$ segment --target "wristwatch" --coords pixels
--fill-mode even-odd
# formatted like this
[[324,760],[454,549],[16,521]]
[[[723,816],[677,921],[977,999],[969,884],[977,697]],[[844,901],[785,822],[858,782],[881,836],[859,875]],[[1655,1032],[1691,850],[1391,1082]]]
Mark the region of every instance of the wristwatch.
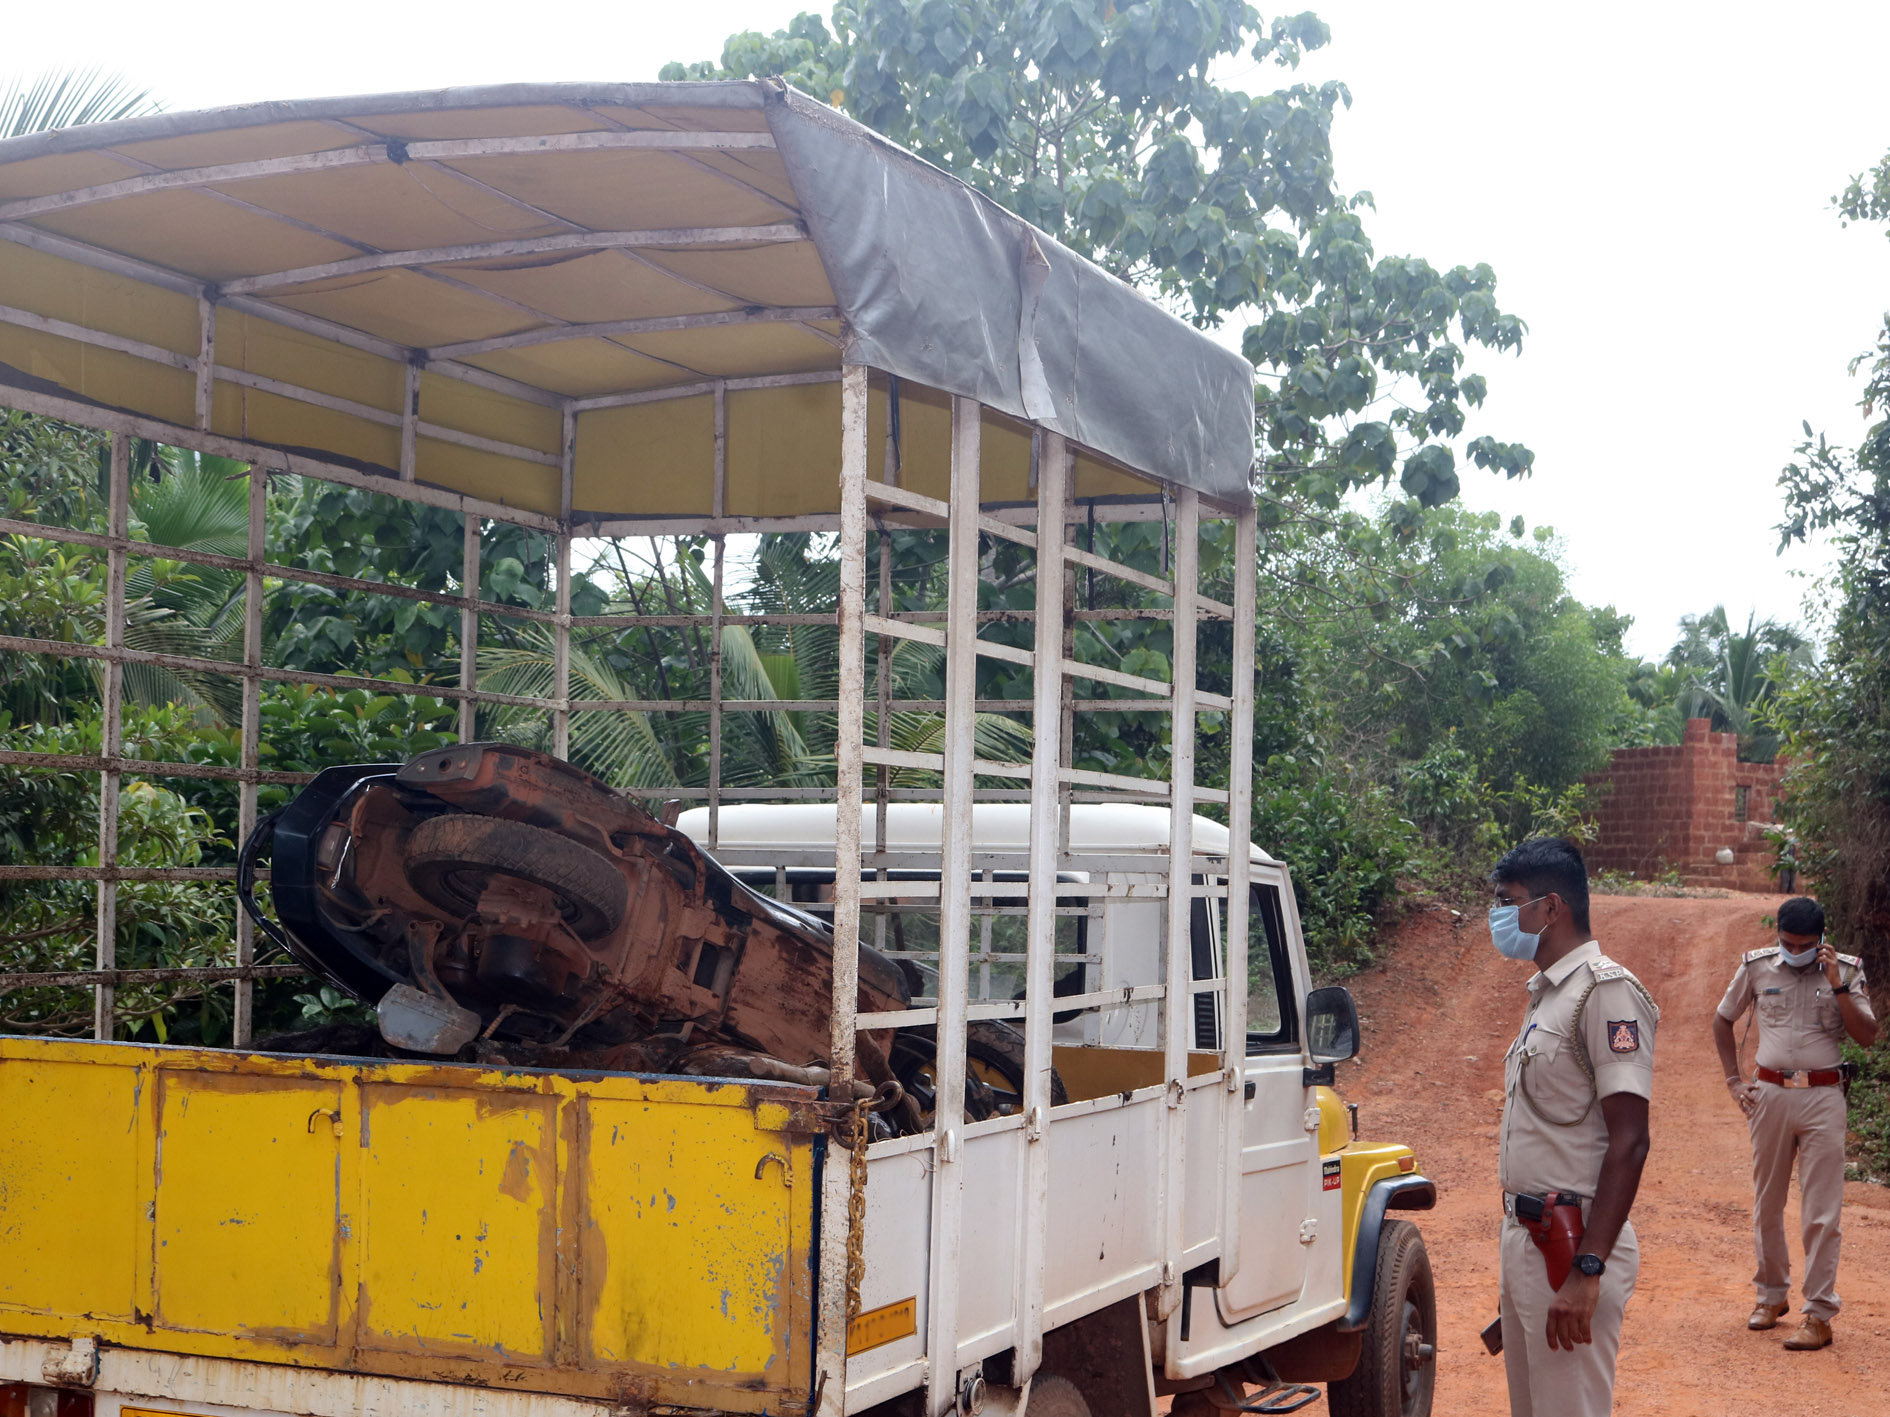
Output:
[[1600,1277],[1605,1271],[1605,1262],[1598,1256],[1591,1253],[1585,1253],[1574,1256],[1573,1267],[1584,1275],[1590,1277]]
[[1832,991],[1834,995],[1849,995],[1852,991],[1852,987],[1847,983],[1842,985],[1834,986]]

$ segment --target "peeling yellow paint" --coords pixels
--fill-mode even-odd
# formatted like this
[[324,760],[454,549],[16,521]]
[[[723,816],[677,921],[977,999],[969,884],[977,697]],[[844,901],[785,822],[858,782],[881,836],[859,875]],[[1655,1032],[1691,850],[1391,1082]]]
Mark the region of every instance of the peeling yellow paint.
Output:
[[809,1326],[815,1190],[789,1181],[813,1173],[811,1141],[787,1128],[810,1091],[777,1085],[514,1071],[451,1065],[337,1062],[140,1045],[0,1038],[0,1299],[8,1332],[59,1338],[83,1330],[129,1347],[605,1398],[636,1392],[640,1403],[756,1413],[799,1407],[810,1387]]

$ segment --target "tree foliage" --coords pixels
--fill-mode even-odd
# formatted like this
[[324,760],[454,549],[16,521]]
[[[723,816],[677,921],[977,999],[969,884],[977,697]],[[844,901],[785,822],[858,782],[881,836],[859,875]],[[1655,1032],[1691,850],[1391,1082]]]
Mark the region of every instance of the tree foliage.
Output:
[[[1852,370],[1868,365],[1861,407],[1867,427],[1855,448],[1834,445],[1811,429],[1779,479],[1786,499],[1780,549],[1822,533],[1836,552],[1836,567],[1828,588],[1829,624],[1824,661],[1783,692],[1779,712],[1791,765],[1785,782],[1790,820],[1799,838],[1799,861],[1831,913],[1833,935],[1864,956],[1870,976],[1881,981],[1890,969],[1890,752],[1890,317],[1886,317],[1874,351],[1853,361]],[[1845,219],[1890,222],[1890,163],[1890,153],[1869,174],[1856,179],[1836,203]]]
[[[1265,20],[1243,0],[1150,0],[1119,7],[1110,0],[840,0],[828,24],[808,13],[773,35],[736,34],[718,62],[667,65],[664,78],[784,76],[965,180],[1057,238],[1206,327],[1236,316],[1248,321],[1241,347],[1261,374],[1262,471],[1277,523],[1308,504],[1331,510],[1354,488],[1396,481],[1414,505],[1437,506],[1456,497],[1460,484],[1454,443],[1487,393],[1486,378],[1465,368],[1470,349],[1519,352],[1526,327],[1497,304],[1495,273],[1485,264],[1440,270],[1417,256],[1378,255],[1366,228],[1370,194],[1343,194],[1333,185],[1333,117],[1351,98],[1343,83],[1299,83],[1252,95],[1210,77],[1217,65],[1239,59],[1289,70],[1330,35],[1311,12]],[[1463,450],[1475,466],[1519,478],[1534,466],[1528,448],[1481,435]]]
[[76,125],[117,120],[155,111],[158,107],[147,90],[137,87],[124,77],[93,68],[49,72],[30,78],[17,78],[0,87],[0,139],[14,137]]

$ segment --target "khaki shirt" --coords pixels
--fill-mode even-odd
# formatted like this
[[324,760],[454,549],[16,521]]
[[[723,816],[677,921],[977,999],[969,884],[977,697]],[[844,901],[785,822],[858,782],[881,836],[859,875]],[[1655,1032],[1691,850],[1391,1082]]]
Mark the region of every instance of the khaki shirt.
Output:
[[[1530,1007],[1505,1061],[1505,1103],[1499,1153],[1499,1181],[1505,1192],[1535,1194],[1566,1190],[1592,1200],[1609,1142],[1600,1098],[1624,1092],[1650,1098],[1657,1011],[1625,968],[1608,959],[1591,940],[1529,979]],[[1577,1006],[1586,991],[1580,1024],[1595,1078],[1592,1089],[1571,1039]]]
[[[1755,1002],[1759,1036],[1755,1062],[1760,1066],[1779,1071],[1835,1069],[1841,1060],[1841,1044],[1847,1035],[1838,1000],[1823,969],[1814,963],[1795,968],[1783,962],[1777,945],[1746,954],[1717,1009],[1718,1016],[1733,1023]],[[1840,978],[1852,988],[1852,997],[1867,1018],[1874,1022],[1863,968],[1856,956],[1838,955]]]

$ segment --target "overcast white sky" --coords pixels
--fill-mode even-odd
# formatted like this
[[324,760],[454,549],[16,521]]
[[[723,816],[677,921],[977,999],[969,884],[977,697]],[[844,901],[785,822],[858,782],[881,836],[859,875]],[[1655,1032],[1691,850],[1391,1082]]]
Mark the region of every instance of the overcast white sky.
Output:
[[[1890,148],[1890,111],[1881,78],[1890,43],[1890,2],[1820,0],[1786,8],[1728,3],[1556,6],[1458,1],[1306,0],[1334,29],[1334,44],[1302,67],[1302,78],[1344,78],[1355,95],[1334,136],[1342,186],[1373,191],[1379,209],[1369,225],[1381,254],[1418,253],[1440,266],[1487,261],[1499,272],[1499,299],[1532,328],[1523,356],[1472,360],[1490,378],[1490,401],[1470,431],[1526,442],[1537,451],[1537,476],[1520,486],[1466,469],[1465,501],[1560,530],[1579,596],[1635,615],[1631,647],[1652,658],[1667,648],[1678,616],[1724,602],[1732,614],[1799,618],[1802,586],[1786,572],[1816,565],[1804,552],[1775,559],[1776,475],[1807,420],[1849,444],[1862,429],[1845,363],[1868,346],[1890,297],[1890,244],[1878,230],[1840,229],[1828,198]],[[638,80],[670,60],[712,57],[733,30],[779,27],[806,5],[789,0],[730,0],[692,5],[634,0],[442,5],[390,0],[359,10],[207,0],[181,7],[84,0],[70,5],[9,6],[0,77],[91,63],[122,70],[175,109],[254,100],[523,80]],[[1274,87],[1278,71],[1235,67],[1243,85]]]

